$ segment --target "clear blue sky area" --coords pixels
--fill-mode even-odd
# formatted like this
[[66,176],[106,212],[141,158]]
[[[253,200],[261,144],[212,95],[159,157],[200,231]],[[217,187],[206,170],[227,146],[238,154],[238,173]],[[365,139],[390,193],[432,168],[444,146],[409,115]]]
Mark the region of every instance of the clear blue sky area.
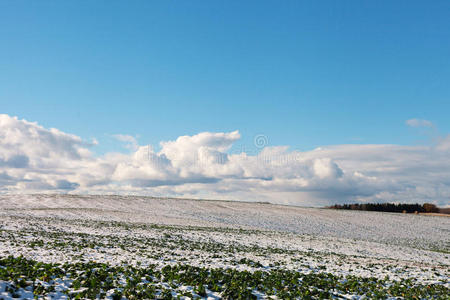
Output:
[[95,152],[118,151],[119,145],[111,141],[110,134],[139,135],[139,143],[156,145],[161,141],[205,131],[241,131],[242,143],[252,144],[254,134],[266,134],[271,145],[289,145],[295,149],[305,150],[324,145],[352,143],[378,143],[415,144],[422,138],[404,123],[407,119],[416,118],[431,120],[442,134],[450,133],[450,1],[157,1],[6,1],[0,0],[0,112],[13,115],[86,138],[96,137],[100,142]]

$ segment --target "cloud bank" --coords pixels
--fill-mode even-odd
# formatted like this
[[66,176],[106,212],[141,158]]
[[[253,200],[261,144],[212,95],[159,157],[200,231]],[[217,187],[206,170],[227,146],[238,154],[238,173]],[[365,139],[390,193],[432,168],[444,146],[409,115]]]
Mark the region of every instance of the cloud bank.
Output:
[[47,129],[37,124],[6,115],[0,115],[0,193],[58,192],[104,194],[132,194],[255,201],[269,201],[275,203],[316,206],[347,202],[430,202],[443,206],[450,205],[450,136],[440,139],[434,146],[364,145],[342,145],[322,147],[311,151],[291,151],[285,146],[265,147],[256,155],[230,152],[232,145],[241,138],[239,132],[217,133],[205,132],[192,136],[181,136],[175,140],[160,142],[161,150],[156,153],[151,146],[140,146],[134,137],[116,134],[117,139],[128,143],[131,154],[109,153],[97,157],[91,150],[95,143],[84,141],[80,137],[51,128]]

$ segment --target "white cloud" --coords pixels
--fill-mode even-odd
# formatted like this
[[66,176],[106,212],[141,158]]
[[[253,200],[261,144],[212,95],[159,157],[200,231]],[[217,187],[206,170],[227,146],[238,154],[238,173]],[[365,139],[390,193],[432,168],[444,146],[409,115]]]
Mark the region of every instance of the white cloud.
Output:
[[434,146],[362,145],[343,145],[323,147],[307,152],[291,151],[286,146],[266,147],[257,155],[242,153],[231,154],[227,152],[240,137],[239,132],[219,133],[204,132],[193,136],[182,136],[173,141],[160,142],[161,149],[158,153],[148,146],[139,146],[134,136],[116,135],[118,139],[127,143],[133,151],[129,154],[109,153],[99,157],[94,156],[89,149],[94,145],[84,141],[79,137],[53,129],[47,129],[37,124],[5,115],[0,115],[0,192],[29,192],[52,191],[79,193],[126,193],[150,195],[265,201],[279,203],[318,206],[351,201],[372,201],[433,202],[440,205],[449,205],[450,193],[450,136],[443,138]]
[[322,179],[327,178],[331,178],[333,179],[341,177],[343,175],[343,171],[340,169],[338,165],[329,158],[322,158],[320,159],[315,159],[314,162],[313,166],[314,170],[314,173],[317,177]]
[[[119,141],[126,143],[126,145],[125,147],[131,150],[135,151],[139,148],[138,143],[136,138],[130,135],[118,134],[113,135],[113,137]],[[96,140],[95,141],[98,143]]]
[[437,149],[437,150],[445,152],[448,151],[450,152],[450,134],[443,138],[441,138],[439,139],[436,147]]
[[405,122],[408,126],[416,128],[421,127],[426,127],[430,128],[433,127],[433,123],[432,122],[428,120],[420,119],[412,118],[414,119],[410,119]]

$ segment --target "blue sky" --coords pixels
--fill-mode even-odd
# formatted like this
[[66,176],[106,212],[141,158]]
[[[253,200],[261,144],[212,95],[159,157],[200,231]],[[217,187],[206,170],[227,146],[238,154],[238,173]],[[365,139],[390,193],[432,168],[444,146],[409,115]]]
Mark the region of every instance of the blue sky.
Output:
[[0,1],[0,105],[2,112],[75,134],[87,139],[94,137],[101,142],[94,150],[100,152],[119,150],[109,135],[119,133],[139,136],[139,143],[156,145],[163,140],[172,140],[181,135],[192,135],[203,131],[224,132],[239,130],[242,136],[241,143],[250,144],[255,134],[267,135],[271,145],[288,145],[295,149],[306,150],[324,145],[354,143],[400,144],[407,145],[421,143],[423,138],[405,125],[405,120],[415,118],[431,120],[443,134],[450,131],[450,55],[450,1],[156,1]]
[[[441,206],[450,206],[450,54],[450,1],[4,1],[0,1],[0,193],[50,192],[73,193],[118,193],[219,199],[270,201],[275,203],[314,206],[353,202],[432,202]],[[258,148],[253,144],[256,135],[264,135],[263,146]],[[96,138],[97,146],[85,142]]]

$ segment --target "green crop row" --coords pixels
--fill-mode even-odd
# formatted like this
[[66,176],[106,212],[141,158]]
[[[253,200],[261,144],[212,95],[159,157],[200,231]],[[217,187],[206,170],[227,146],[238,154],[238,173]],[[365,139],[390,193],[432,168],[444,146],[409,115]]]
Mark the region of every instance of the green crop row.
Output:
[[423,285],[412,280],[393,281],[388,279],[367,278],[352,276],[342,277],[323,272],[305,274],[293,271],[275,269],[268,271],[261,270],[252,272],[232,269],[195,267],[188,265],[165,266],[161,269],[153,265],[146,267],[128,265],[112,266],[104,263],[88,262],[58,264],[54,263],[44,263],[19,257],[8,256],[0,259],[0,280],[8,283],[7,290],[11,295],[19,295],[21,290],[32,291],[36,298],[52,293],[58,288],[58,284],[63,281],[69,284],[63,292],[72,299],[91,298],[104,298],[108,295],[114,299],[155,299],[167,299],[188,297],[193,298],[201,298],[213,293],[225,299],[255,299],[257,295],[276,296],[282,299],[326,299],[339,298],[343,295],[364,295],[371,299],[384,299],[388,297],[398,297],[406,299],[449,299],[450,290],[443,285],[435,284]]

